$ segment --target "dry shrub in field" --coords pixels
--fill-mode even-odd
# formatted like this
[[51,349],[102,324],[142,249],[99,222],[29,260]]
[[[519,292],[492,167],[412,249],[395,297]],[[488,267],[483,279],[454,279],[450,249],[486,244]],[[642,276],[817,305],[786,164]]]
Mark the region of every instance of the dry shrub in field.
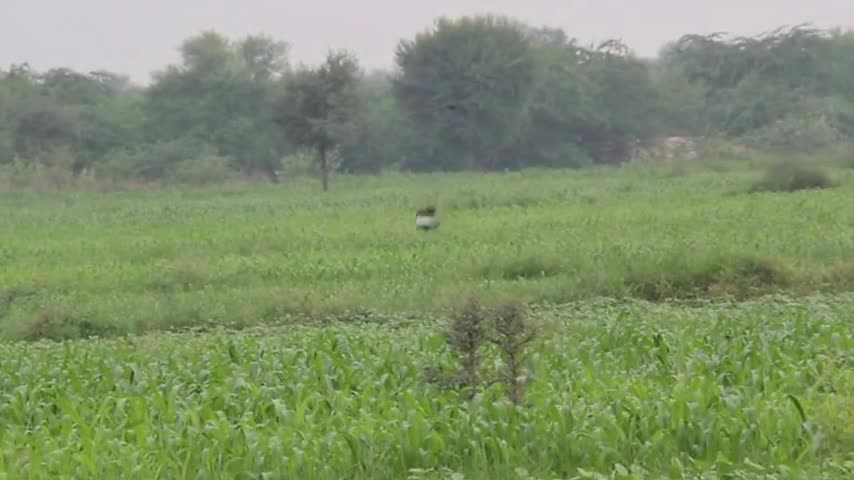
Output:
[[34,341],[45,339],[59,341],[69,339],[96,337],[110,337],[118,334],[118,330],[115,326],[99,324],[52,306],[44,309],[24,325],[22,336],[24,340]]
[[508,389],[510,400],[515,404],[521,404],[526,377],[523,370],[526,347],[537,338],[537,331],[527,320],[526,313],[520,304],[510,303],[497,307],[493,313],[492,321],[493,331],[490,341],[498,347],[503,357],[506,368],[501,374],[500,380],[504,382]]
[[447,342],[456,356],[461,368],[455,380],[459,385],[475,385],[478,381],[478,372],[480,365],[480,349],[486,343],[487,329],[486,313],[483,306],[476,299],[470,299],[466,304],[453,318],[453,322],[447,334]]
[[749,256],[725,256],[721,255],[704,259],[674,259],[672,263],[633,271],[625,279],[626,286],[632,295],[650,301],[664,301],[670,299],[681,299],[711,296],[716,297],[729,296],[737,298],[747,298],[790,285],[793,280],[793,274],[787,266],[775,259]]
[[480,268],[481,277],[506,280],[531,279],[553,277],[560,274],[561,268],[559,262],[555,259],[544,256],[540,254],[533,254],[528,256],[507,258]]
[[753,186],[752,191],[791,192],[802,190],[831,188],[834,184],[832,180],[826,171],[818,166],[792,160],[774,163],[768,167],[763,178]]
[[[472,298],[460,309],[454,315],[446,335],[447,342],[453,353],[459,367],[455,373],[443,372],[441,368],[429,365],[426,371],[427,381],[449,388],[466,391],[471,399],[478,388],[499,383],[505,384],[509,399],[515,404],[522,403],[526,378],[524,367],[527,348],[538,338],[538,330],[531,322],[523,306],[516,303],[505,303],[492,308],[485,307],[476,299]],[[483,350],[488,344],[494,345],[502,359],[503,370],[493,375],[491,379],[485,379],[481,369],[483,362]]]

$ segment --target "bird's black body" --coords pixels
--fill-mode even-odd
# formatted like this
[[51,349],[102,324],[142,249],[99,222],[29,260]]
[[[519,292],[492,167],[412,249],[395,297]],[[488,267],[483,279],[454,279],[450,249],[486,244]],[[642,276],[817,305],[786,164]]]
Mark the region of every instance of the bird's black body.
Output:
[[432,206],[431,206],[417,210],[416,215],[416,217],[422,216],[429,217],[433,217],[435,214],[436,209]]

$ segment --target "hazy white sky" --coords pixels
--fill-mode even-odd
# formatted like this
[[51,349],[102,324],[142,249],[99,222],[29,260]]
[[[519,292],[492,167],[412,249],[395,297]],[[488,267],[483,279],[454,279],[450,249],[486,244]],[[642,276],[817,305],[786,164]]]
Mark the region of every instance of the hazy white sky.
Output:
[[556,26],[585,42],[620,37],[641,55],[654,56],[662,44],[686,33],[728,32],[741,35],[752,35],[781,26],[809,22],[818,27],[854,27],[854,0],[416,0],[15,0],[0,0],[0,68],[25,61],[38,70],[62,66],[87,71],[102,68],[130,75],[136,82],[147,83],[151,72],[177,60],[177,47],[184,38],[210,28],[233,38],[252,33],[266,33],[289,43],[292,63],[320,61],[328,48],[348,48],[356,53],[365,67],[391,67],[396,42],[430,27],[435,17],[483,13],[508,14],[535,26]]

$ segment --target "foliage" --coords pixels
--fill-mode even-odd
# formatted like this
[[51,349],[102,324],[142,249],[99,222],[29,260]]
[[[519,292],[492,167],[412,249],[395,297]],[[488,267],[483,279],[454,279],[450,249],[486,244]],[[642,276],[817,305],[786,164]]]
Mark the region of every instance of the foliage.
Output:
[[[588,46],[560,29],[530,26],[508,17],[476,15],[456,19],[438,18],[433,28],[400,40],[395,51],[396,71],[362,72],[355,57],[331,50],[325,64],[290,69],[288,44],[263,34],[231,40],[213,31],[202,31],[179,44],[180,61],[155,73],[151,85],[139,88],[118,74],[102,70],[86,73],[59,66],[40,73],[21,63],[0,72],[0,165],[23,161],[35,170],[70,179],[63,185],[77,185],[82,177],[103,181],[161,182],[185,168],[174,163],[213,155],[227,160],[230,177],[280,179],[284,170],[298,171],[283,165],[307,147],[333,156],[317,171],[325,180],[331,172],[374,175],[390,171],[519,170],[532,167],[578,168],[627,162],[639,146],[664,137],[720,138],[751,146],[754,150],[819,152],[854,141],[853,32],[797,26],[750,37],[688,34],[666,46],[655,59],[639,59],[626,44],[612,39]],[[165,162],[149,153],[173,143],[193,145],[201,151]],[[347,80],[333,96],[316,81],[323,72]],[[70,161],[62,166],[46,164],[60,151]],[[335,102],[334,116],[322,115]]]
[[[502,383],[506,386],[509,400],[515,405],[519,405],[523,399],[525,384],[529,383],[525,377],[524,367],[526,350],[536,338],[537,332],[527,317],[524,307],[516,303],[504,303],[491,308],[483,305],[475,298],[469,298],[461,308],[455,312],[445,334],[447,342],[459,366],[456,374],[443,371],[442,366],[430,365],[426,368],[427,380],[433,383],[465,392],[467,400],[471,400],[483,387]],[[490,343],[495,345],[502,358],[497,362],[491,362],[499,365],[497,371],[488,376],[481,372],[483,349]]]
[[[190,186],[103,193],[84,191],[40,195],[18,191],[0,193],[0,292],[31,289],[35,294],[12,302],[0,316],[0,336],[19,339],[48,312],[61,312],[50,327],[71,337],[93,330],[133,333],[193,325],[246,325],[287,322],[297,319],[355,318],[408,311],[441,313],[473,294],[484,302],[563,303],[599,297],[640,298],[652,301],[753,298],[766,294],[846,291],[854,288],[851,255],[854,250],[854,211],[846,207],[852,194],[850,168],[828,167],[839,187],[790,195],[751,195],[747,209],[745,193],[764,171],[735,165],[724,171],[704,170],[699,159],[697,169],[675,178],[668,167],[649,165],[569,171],[529,171],[501,174],[470,173],[376,177],[341,175],[333,192],[318,199],[314,180],[291,179],[279,185],[228,184],[203,188]],[[413,229],[412,212],[432,202],[442,214],[442,228],[426,236]],[[215,153],[199,151],[197,166]],[[20,180],[44,173],[21,171]]]
[[321,174],[323,191],[328,191],[328,177],[330,172],[329,155],[331,151],[342,143],[352,133],[354,116],[358,110],[358,98],[355,91],[359,80],[359,67],[356,59],[350,53],[329,51],[325,63],[316,69],[303,68],[290,75],[283,93],[276,103],[274,119],[294,145],[301,147],[309,147],[316,151]]
[[357,174],[379,174],[386,168],[399,166],[406,155],[406,146],[410,142],[409,135],[411,130],[408,126],[406,117],[400,109],[391,91],[389,74],[381,71],[376,71],[362,77],[361,82],[357,85],[358,111],[353,116],[353,126],[343,137],[339,146],[340,164],[337,169],[340,173]]
[[513,303],[508,303],[496,307],[492,313],[492,332],[490,341],[497,346],[503,358],[503,370],[499,375],[499,381],[503,382],[507,388],[509,398],[514,405],[519,405],[523,400],[525,385],[531,383],[524,370],[524,365],[528,359],[526,352],[537,337],[538,333],[536,328],[532,325],[523,306]]
[[445,156],[459,157],[464,168],[489,169],[495,166],[497,154],[517,137],[521,116],[529,101],[535,80],[535,63],[530,44],[520,23],[504,17],[482,16],[452,20],[445,18],[437,20],[434,30],[420,33],[412,40],[401,40],[395,53],[395,60],[399,71],[393,82],[395,94],[414,127],[420,132],[424,158],[431,163]]
[[834,186],[833,181],[827,172],[819,166],[808,164],[802,161],[788,160],[775,163],[769,166],[763,178],[753,187],[754,191],[794,192],[799,190],[828,188]]
[[[260,34],[233,41],[210,31],[183,41],[179,62],[158,72],[151,86],[139,88],[113,72],[34,71],[22,63],[0,74],[0,339],[0,356],[0,478],[698,478],[851,478],[854,473],[854,346],[848,314],[854,306],[854,222],[850,146],[854,140],[854,33],[797,27],[751,38],[687,35],[653,59],[639,59],[620,41],[585,47],[562,31],[489,15],[438,21],[436,28],[398,44],[398,72],[363,75],[354,56],[332,51],[322,65],[290,70],[286,44]],[[672,135],[696,137],[700,158],[670,166],[626,161],[635,147]],[[412,229],[411,211],[427,203],[440,207],[443,229],[425,237]],[[317,197],[315,185],[298,177],[319,172],[325,189],[330,171],[386,176],[342,175],[334,193]],[[770,157],[765,176],[753,189],[800,193],[746,196],[761,164]],[[228,183],[237,176],[277,180],[285,173],[282,185]],[[417,177],[392,170],[479,170]],[[161,183],[164,188],[128,190],[138,182]],[[451,312],[450,331],[436,321]],[[529,168],[592,167],[573,171]],[[453,310],[464,297],[480,299]]]
[[180,183],[195,184],[200,185],[222,183],[234,176],[232,171],[229,167],[229,158],[213,154],[180,161],[176,166],[175,171],[170,177]]
[[516,471],[528,472],[526,478],[839,478],[851,478],[854,378],[851,367],[854,340],[850,334],[851,296],[799,299],[780,297],[739,305],[723,303],[694,307],[605,300],[532,309],[531,316],[549,326],[548,334],[530,347],[529,365],[539,379],[528,387],[524,407],[511,404],[498,384],[469,400],[421,381],[418,367],[425,363],[453,364],[439,326],[428,318],[391,317],[381,324],[357,323],[152,335],[111,340],[0,344],[0,383],[3,387],[0,476],[19,478],[237,478],[245,476],[325,479],[350,478],[441,478],[444,471],[466,479],[506,478]]
[[[755,37],[726,39],[720,34],[706,35],[686,35],[666,48],[662,54],[661,61],[667,71],[676,72],[705,89],[705,104],[710,113],[705,120],[707,128],[721,131],[731,136],[742,136],[798,117],[825,116],[835,127],[848,122],[844,113],[842,117],[821,107],[820,101],[828,97],[837,96],[836,102],[848,102],[853,98],[849,89],[840,85],[840,77],[854,75],[854,63],[840,60],[845,56],[841,49],[850,48],[849,33],[816,30],[804,25],[783,28]],[[840,113],[850,109],[835,109]]]
[[584,129],[592,128],[598,114],[593,83],[584,74],[578,66],[585,51],[569,40],[561,31],[541,30],[529,32],[529,40],[532,44],[538,67],[535,88],[525,114],[520,136],[503,152],[500,167],[518,169],[524,166],[566,167],[585,167],[594,163],[591,149],[585,147]]
[[155,75],[154,83],[145,93],[146,128],[151,142],[190,141],[210,145],[216,154],[231,158],[239,169],[249,173],[260,172],[275,181],[281,157],[289,149],[273,122],[272,104],[278,80],[287,72],[287,45],[265,36],[249,36],[234,43],[214,32],[204,32],[184,41],[181,47],[182,62],[178,65],[172,65]]
[[470,299],[454,316],[446,334],[446,341],[454,355],[459,366],[459,371],[449,379],[436,378],[441,372],[434,372],[431,379],[433,381],[439,380],[452,387],[469,389],[469,399],[473,397],[480,382],[481,348],[487,343],[487,320],[484,308],[476,299]]

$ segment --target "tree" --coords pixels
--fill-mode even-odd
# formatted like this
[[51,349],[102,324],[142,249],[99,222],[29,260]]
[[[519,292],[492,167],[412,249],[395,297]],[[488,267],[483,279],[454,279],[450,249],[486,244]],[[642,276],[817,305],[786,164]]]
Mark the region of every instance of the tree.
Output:
[[354,174],[378,174],[384,168],[400,162],[404,156],[409,131],[404,117],[391,90],[389,77],[386,72],[376,71],[363,76],[358,88],[359,110],[354,119],[353,126],[339,146],[340,160],[339,169],[343,172]]
[[136,105],[134,91],[126,80],[119,75],[104,71],[85,74],[66,68],[53,68],[44,73],[33,72],[25,66],[14,66],[6,73],[0,75],[0,162],[9,162],[16,156],[26,162],[43,164],[69,170],[78,175],[103,157],[110,149],[130,144],[135,141],[140,117],[135,115]]
[[[519,135],[523,114],[532,94],[535,81],[535,60],[524,27],[518,22],[503,17],[479,16],[452,20],[440,18],[433,29],[419,34],[412,40],[404,40],[398,45],[395,58],[398,71],[393,80],[395,94],[401,106],[420,135],[422,154],[419,165],[409,166],[426,170],[424,163],[443,168],[495,168],[500,151],[514,142]],[[464,158],[462,162],[453,160],[454,156]]]
[[580,167],[593,162],[590,153],[586,151],[580,132],[596,118],[594,86],[584,74],[581,63],[586,56],[586,51],[580,47],[561,30],[542,28],[529,30],[528,37],[537,60],[537,80],[530,103],[525,114],[523,130],[514,146],[504,150],[500,167],[516,169],[528,166],[564,167]]
[[330,51],[322,65],[314,69],[302,67],[287,78],[283,93],[276,103],[274,120],[283,130],[288,140],[296,146],[311,148],[316,152],[320,169],[323,192],[327,192],[330,169],[328,162],[329,153],[351,134],[354,124],[354,119],[359,108],[357,89],[360,79],[360,70],[356,58],[349,53],[342,51]]
[[219,181],[240,173],[277,180],[283,157],[297,145],[315,153],[325,191],[332,172],[378,173],[393,165],[410,171],[523,169],[529,166],[563,168],[625,161],[639,143],[662,134],[691,136],[722,134],[739,143],[763,149],[814,152],[854,138],[854,32],[793,26],[753,37],[727,38],[723,35],[687,35],[668,44],[655,59],[640,59],[618,40],[586,46],[560,29],[529,26],[504,17],[478,16],[454,20],[438,19],[432,28],[400,42],[395,53],[396,72],[362,74],[354,57],[331,51],[323,65],[290,71],[287,44],[261,34],[232,40],[210,30],[188,38],[179,46],[180,60],[157,73],[150,88],[136,87],[122,74],[99,70],[87,72],[56,66],[39,73],[24,63],[0,68],[0,175],[18,172],[67,178],[92,172],[113,179]]
[[[725,38],[722,34],[702,35],[685,35],[662,51],[660,63],[665,71],[679,75],[703,89],[707,126],[735,138],[749,136],[778,124],[810,116],[816,106],[827,102],[816,102],[815,98],[828,98],[841,93],[839,79],[848,78],[845,74],[833,68],[844,65],[844,59],[852,57],[850,53],[841,55],[834,47],[838,36],[800,25],[790,28],[782,28],[754,37]],[[835,128],[846,119],[835,118],[832,122]],[[829,117],[836,117],[835,112],[829,111]],[[840,111],[848,110],[847,106],[841,105]],[[814,116],[820,120],[824,114]],[[843,84],[851,84],[846,79]]]
[[248,36],[233,43],[215,32],[205,32],[187,39],[181,46],[182,62],[177,65],[171,65],[156,75],[154,84],[148,89],[145,102],[149,142],[166,142],[183,141],[189,144],[202,143],[213,147],[217,155],[229,158],[234,167],[248,173],[262,173],[274,182],[282,156],[289,149],[272,120],[273,112],[272,106],[278,81],[287,71],[287,44],[263,35]]
[[580,167],[594,163],[617,163],[627,159],[632,144],[653,135],[659,128],[656,115],[656,93],[647,63],[635,57],[623,43],[611,40],[596,46],[583,46],[560,30],[542,28],[528,30],[528,37],[536,59],[536,80],[532,98],[524,112],[521,133],[513,146],[502,151],[499,167],[505,168],[522,168],[526,166],[569,167]]
[[658,119],[654,116],[657,100],[648,65],[636,57],[624,43],[609,39],[593,48],[584,49],[581,59],[581,70],[591,90],[589,94],[593,97],[593,113],[590,122],[582,127],[579,133],[588,150],[598,163],[619,163],[628,159],[632,143],[637,140],[643,140],[655,134],[658,128]]

